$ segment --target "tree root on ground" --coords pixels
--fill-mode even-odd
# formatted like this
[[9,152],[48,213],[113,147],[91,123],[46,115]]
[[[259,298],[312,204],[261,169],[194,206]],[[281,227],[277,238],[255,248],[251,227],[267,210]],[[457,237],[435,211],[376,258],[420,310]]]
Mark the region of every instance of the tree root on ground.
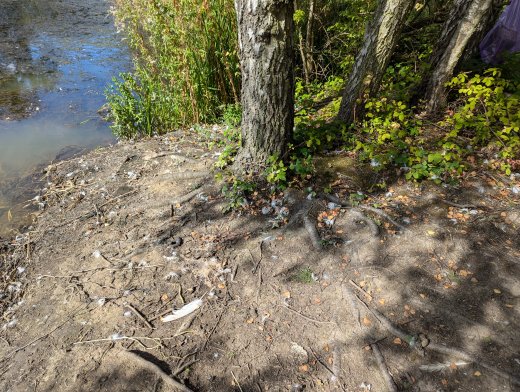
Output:
[[183,384],[171,377],[155,364],[145,359],[134,352],[125,350],[124,349],[121,353],[128,358],[136,362],[142,367],[151,372],[154,373],[162,379],[165,384],[171,387],[176,390],[183,392],[193,392],[192,390]]
[[308,233],[312,244],[315,250],[320,251],[322,250],[322,246],[321,239],[313,221],[310,218],[308,214],[303,215],[303,220],[304,226]]
[[351,209],[350,212],[355,218],[366,223],[366,224],[370,230],[372,235],[376,238],[379,234],[379,228],[372,219],[371,219],[366,216],[360,211],[357,209]]
[[207,171],[203,171],[201,172],[178,172],[166,174],[162,176],[158,177],[161,179],[168,180],[185,180],[201,178],[209,178],[211,174],[211,173]]
[[343,201],[333,195],[329,194],[322,195],[329,201],[334,203],[342,207],[366,210],[374,213],[384,218],[401,231],[405,231],[406,227],[400,224],[388,215],[387,213],[380,209],[373,207],[363,205],[359,205],[355,207],[349,202]]
[[370,345],[373,352],[377,362],[380,371],[386,383],[389,392],[397,392],[398,390],[396,385],[393,379],[388,370],[381,352],[376,342]]
[[473,356],[461,350],[448,347],[427,340],[425,336],[421,334],[410,335],[393,325],[389,319],[375,309],[370,308],[367,304],[358,297],[355,297],[370,310],[379,321],[384,328],[393,335],[398,337],[409,344],[409,346],[423,352],[428,350],[462,359],[480,366],[488,370],[498,376],[507,380],[511,383],[520,386],[520,378],[516,376],[503,371],[489,364],[484,362]]
[[207,188],[206,186],[202,186],[184,195],[179,197],[172,202],[173,205],[181,204],[185,203],[189,201],[200,194],[204,193],[204,191],[208,189]]

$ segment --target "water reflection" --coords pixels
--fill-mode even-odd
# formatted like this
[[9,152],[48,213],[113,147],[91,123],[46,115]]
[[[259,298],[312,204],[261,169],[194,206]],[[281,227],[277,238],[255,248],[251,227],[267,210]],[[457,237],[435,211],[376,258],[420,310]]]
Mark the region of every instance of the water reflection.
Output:
[[[20,202],[28,199],[36,186],[32,180],[22,180],[38,165],[55,159],[59,152],[72,146],[76,150],[87,149],[114,141],[108,126],[99,117],[96,112],[104,103],[103,90],[112,77],[130,67],[128,50],[121,42],[121,37],[116,34],[109,11],[109,2],[105,0],[0,0],[0,236],[5,235],[6,230],[17,226],[12,212],[20,207]],[[10,209],[10,220],[6,218]],[[23,214],[17,211],[18,218]]]

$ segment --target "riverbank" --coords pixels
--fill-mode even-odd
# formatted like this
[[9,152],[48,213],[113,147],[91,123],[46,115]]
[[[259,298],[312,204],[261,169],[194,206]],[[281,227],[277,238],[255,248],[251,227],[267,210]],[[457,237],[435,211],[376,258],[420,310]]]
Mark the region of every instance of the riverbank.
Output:
[[[418,187],[397,182],[386,193],[367,196],[357,208],[342,208],[320,198],[310,202],[303,191],[290,190],[267,201],[260,193],[252,195],[245,211],[223,214],[226,203],[211,172],[217,151],[206,149],[207,140],[192,133],[178,132],[136,142],[121,142],[45,168],[46,189],[35,202],[42,208],[32,229],[12,241],[4,241],[1,246],[3,319],[0,337],[0,389],[7,391],[109,391],[169,390],[162,373],[195,391],[285,391],[384,390],[386,370],[400,387],[414,390],[473,391],[516,391],[520,367],[518,330],[520,326],[520,216],[519,179],[485,171],[472,173],[458,188]],[[332,190],[342,198],[365,191],[358,167],[344,169],[337,163],[343,158],[337,155],[324,165],[335,178]],[[310,238],[304,220],[318,227],[318,247]],[[379,349],[385,359],[382,368],[373,353]],[[176,320],[172,309],[183,310],[187,315]],[[206,132],[219,134],[222,130],[215,126]],[[132,351],[146,361],[127,354]]]

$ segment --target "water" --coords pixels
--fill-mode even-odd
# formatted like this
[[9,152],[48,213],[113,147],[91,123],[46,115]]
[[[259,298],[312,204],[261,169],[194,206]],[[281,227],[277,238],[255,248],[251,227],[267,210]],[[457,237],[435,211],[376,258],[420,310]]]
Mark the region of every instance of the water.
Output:
[[70,154],[110,143],[115,141],[107,125],[96,112],[105,104],[104,90],[112,77],[123,71],[130,69],[130,59],[128,49],[122,41],[122,36],[117,34],[109,10],[110,2],[103,0],[0,0],[0,236],[12,234],[28,221],[27,212],[21,207],[38,185],[28,175],[40,165]]

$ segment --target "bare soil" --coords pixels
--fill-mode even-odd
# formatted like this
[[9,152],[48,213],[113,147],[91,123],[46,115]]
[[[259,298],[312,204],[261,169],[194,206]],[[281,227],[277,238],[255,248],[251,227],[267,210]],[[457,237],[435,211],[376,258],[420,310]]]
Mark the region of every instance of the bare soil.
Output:
[[[24,235],[0,245],[2,272],[2,325],[0,335],[0,389],[4,391],[155,391],[175,390],[159,371],[194,391],[390,391],[385,374],[403,391],[520,391],[520,281],[520,204],[518,175],[505,178],[495,173],[474,172],[458,187],[417,186],[398,181],[383,193],[370,194],[353,207],[340,208],[319,195],[310,201],[305,191],[290,189],[269,201],[255,193],[244,210],[222,213],[227,202],[210,174],[216,151],[206,149],[204,141],[179,132],[138,142],[124,142],[46,168],[47,187],[35,201],[42,208],[36,224]],[[322,158],[319,162],[333,184],[333,194],[346,201],[370,187],[373,178],[343,155]],[[177,320],[164,322],[162,318],[198,299],[203,302],[198,310]],[[378,365],[375,354],[379,348],[383,361]],[[318,241],[310,240],[315,227]],[[128,350],[144,359],[138,360]]]

